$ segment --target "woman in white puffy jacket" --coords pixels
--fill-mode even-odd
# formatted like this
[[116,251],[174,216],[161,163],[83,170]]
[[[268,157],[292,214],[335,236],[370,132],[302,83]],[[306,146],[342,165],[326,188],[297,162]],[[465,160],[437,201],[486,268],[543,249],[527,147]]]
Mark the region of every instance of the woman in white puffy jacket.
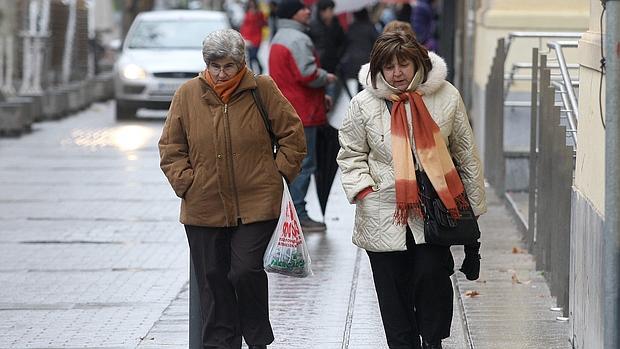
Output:
[[476,217],[487,211],[482,170],[473,135],[460,94],[446,79],[447,67],[442,59],[419,44],[412,35],[402,31],[383,33],[374,44],[369,63],[363,66],[359,74],[359,82],[366,88],[353,98],[339,134],[341,149],[338,155],[338,162],[342,172],[342,181],[348,200],[356,205],[356,211],[353,243],[367,251],[372,268],[374,281],[388,343],[391,349],[441,348],[441,340],[449,337],[452,318],[453,292],[450,277],[453,273],[454,263],[449,247],[425,244],[422,216],[415,170],[425,171],[448,210],[457,214],[460,207],[470,205]]

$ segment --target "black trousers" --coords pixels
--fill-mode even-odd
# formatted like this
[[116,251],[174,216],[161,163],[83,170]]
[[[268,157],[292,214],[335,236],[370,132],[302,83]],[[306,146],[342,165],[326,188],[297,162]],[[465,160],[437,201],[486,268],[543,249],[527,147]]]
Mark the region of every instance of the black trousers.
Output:
[[408,228],[407,230],[407,250],[392,252],[367,252],[369,257],[383,323],[388,343],[390,349],[416,349],[421,348],[420,335],[426,342],[433,342],[449,337],[453,311],[453,291],[450,277],[453,273],[454,263],[451,252],[448,247],[424,244],[416,245]]
[[185,227],[198,285],[202,319],[202,341],[204,349],[240,349],[242,336],[249,345],[268,345],[275,340],[269,319],[268,298],[268,283],[267,276],[263,268],[263,256],[277,221],[276,220],[247,224],[240,224],[236,227],[220,228],[185,225]]

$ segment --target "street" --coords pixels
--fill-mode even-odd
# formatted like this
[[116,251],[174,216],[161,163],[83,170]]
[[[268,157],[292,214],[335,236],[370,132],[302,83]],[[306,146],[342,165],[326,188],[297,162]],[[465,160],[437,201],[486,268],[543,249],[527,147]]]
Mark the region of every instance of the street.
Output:
[[[31,133],[18,138],[0,138],[0,330],[0,348],[188,348],[188,251],[183,227],[178,221],[179,202],[160,170],[157,143],[163,123],[161,113],[156,118],[117,123],[113,117],[114,101],[107,101],[61,120],[36,123]],[[300,279],[270,274],[270,311],[276,339],[270,349],[331,348],[374,349],[387,347],[382,327],[367,256],[350,242],[354,208],[347,202],[337,178],[327,207],[326,234],[306,234],[315,276]],[[553,301],[542,277],[537,271],[530,255],[510,253],[510,247],[519,244],[519,234],[500,201],[491,195],[489,214],[481,219],[482,230],[493,234],[483,236],[483,268],[480,282],[469,282],[457,271],[455,275],[455,303],[451,337],[444,341],[444,348],[475,348],[543,348],[567,348],[566,324],[554,321],[556,314],[548,311]],[[308,199],[310,216],[320,219],[320,209],[312,186]],[[457,269],[462,258],[462,248],[453,248]],[[463,294],[472,288],[480,291],[479,297],[467,297]],[[524,283],[510,282],[511,276],[518,274]]]
[[[178,221],[179,202],[159,169],[157,143],[163,123],[161,118],[122,123],[113,121],[113,102],[95,104],[89,109],[60,121],[37,123],[32,133],[19,138],[0,139],[0,221],[0,348],[44,348],[65,347],[84,348],[187,347],[188,251],[183,227]],[[327,234],[306,234],[312,258],[313,277],[299,279],[270,274],[271,315],[276,339],[273,348],[386,348],[367,259],[350,241],[353,207],[347,203],[338,181],[333,188],[334,193],[328,206]],[[310,215],[320,217],[318,202],[309,196]],[[462,337],[462,326],[456,317],[454,338]]]

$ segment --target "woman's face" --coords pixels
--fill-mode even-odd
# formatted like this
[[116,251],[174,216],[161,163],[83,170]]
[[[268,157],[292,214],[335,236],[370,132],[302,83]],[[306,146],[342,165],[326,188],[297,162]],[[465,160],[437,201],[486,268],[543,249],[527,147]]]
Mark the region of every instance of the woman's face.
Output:
[[409,60],[403,61],[399,61],[395,55],[392,59],[392,61],[383,66],[382,71],[383,77],[391,86],[395,87],[401,91],[405,91],[409,85],[415,73],[415,69],[413,61]]
[[226,81],[230,79],[236,75],[239,71],[239,67],[237,63],[236,64],[232,58],[224,58],[216,60],[210,62],[207,67],[208,72],[213,80],[217,83]]

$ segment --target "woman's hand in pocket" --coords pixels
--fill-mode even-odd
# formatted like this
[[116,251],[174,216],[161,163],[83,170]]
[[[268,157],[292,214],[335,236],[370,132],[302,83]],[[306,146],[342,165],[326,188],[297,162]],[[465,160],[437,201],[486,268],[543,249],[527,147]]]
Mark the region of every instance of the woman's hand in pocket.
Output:
[[372,192],[373,192],[373,188],[369,186],[370,187],[367,187],[358,193],[355,197],[355,201],[356,203],[365,198],[363,197],[365,197]]

